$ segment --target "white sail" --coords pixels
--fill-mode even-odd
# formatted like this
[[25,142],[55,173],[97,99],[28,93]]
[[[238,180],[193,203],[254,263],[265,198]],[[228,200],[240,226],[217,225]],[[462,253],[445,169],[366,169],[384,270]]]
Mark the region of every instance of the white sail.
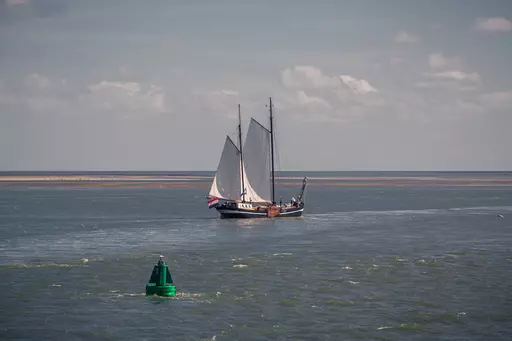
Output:
[[[247,176],[246,168],[244,166],[244,181],[243,183],[245,190],[244,189],[245,195],[245,201],[256,203],[261,203],[270,202],[269,200],[262,197],[256,191],[252,186]],[[245,160],[244,158],[244,162],[245,164]]]
[[247,192],[245,197],[246,201],[261,202],[267,202],[271,201],[271,186],[270,163],[270,132],[258,122],[252,118],[250,123],[243,150],[244,176],[244,181]]
[[240,154],[239,150],[233,142],[228,136],[226,139],[217,170],[210,190],[209,195],[212,196],[227,200],[239,200],[241,193]]

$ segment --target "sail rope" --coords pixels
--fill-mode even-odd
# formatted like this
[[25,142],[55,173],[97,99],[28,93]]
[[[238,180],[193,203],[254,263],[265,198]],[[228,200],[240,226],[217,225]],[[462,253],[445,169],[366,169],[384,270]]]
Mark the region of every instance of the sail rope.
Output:
[[237,148],[241,147],[239,146],[238,129],[235,130],[235,131],[228,135],[235,144],[237,147]]
[[[274,128],[274,136],[275,166],[275,176],[276,178],[275,183],[277,188],[283,188],[279,185],[283,185],[284,180],[283,177],[283,161],[287,161],[282,159],[283,155],[286,159],[286,153],[280,154],[280,145],[278,142],[279,140],[277,132],[279,127],[277,121],[278,121],[274,115],[274,120],[273,124]],[[279,201],[282,193],[276,190],[276,201]],[[286,200],[285,198],[282,199]]]

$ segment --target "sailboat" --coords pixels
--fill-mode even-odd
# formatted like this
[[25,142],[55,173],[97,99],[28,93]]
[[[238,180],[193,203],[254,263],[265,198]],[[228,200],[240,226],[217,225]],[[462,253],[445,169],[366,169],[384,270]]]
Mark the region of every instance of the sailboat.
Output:
[[303,197],[307,182],[307,177],[304,177],[302,186],[297,196],[289,201],[276,203],[275,188],[273,111],[272,98],[269,98],[270,130],[256,120],[251,118],[244,146],[242,143],[242,136],[240,106],[238,104],[238,145],[227,135],[216,173],[207,197],[209,208],[216,208],[222,218],[240,218],[293,217],[302,216],[304,209]]

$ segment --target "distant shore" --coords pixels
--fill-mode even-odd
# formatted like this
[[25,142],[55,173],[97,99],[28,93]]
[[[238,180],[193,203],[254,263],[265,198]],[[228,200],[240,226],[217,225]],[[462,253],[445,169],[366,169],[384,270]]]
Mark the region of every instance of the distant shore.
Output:
[[[29,175],[11,174],[9,175],[0,175],[0,188],[13,187],[58,187],[81,188],[201,188],[210,186],[214,176],[202,175],[119,175],[83,174],[65,175],[59,174]],[[426,186],[437,187],[441,186],[482,187],[512,187],[512,176],[488,176],[484,175],[458,176],[454,174],[454,176],[331,176],[317,176],[309,177],[308,186],[361,186],[374,187],[379,186],[388,187],[411,186]],[[280,185],[298,186],[303,182],[301,175],[276,178]]]

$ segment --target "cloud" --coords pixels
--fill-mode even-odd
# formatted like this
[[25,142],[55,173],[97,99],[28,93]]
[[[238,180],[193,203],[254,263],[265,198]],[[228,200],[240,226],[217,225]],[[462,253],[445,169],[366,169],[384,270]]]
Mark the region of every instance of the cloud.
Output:
[[497,92],[482,94],[480,97],[480,102],[487,107],[494,109],[512,109],[512,90],[508,90],[510,91]]
[[229,90],[223,89],[225,90],[220,90],[220,92],[219,93],[223,95],[230,96],[239,96],[239,93],[237,91],[231,90],[227,89]]
[[0,107],[8,107],[17,112],[36,114],[81,115],[110,113],[124,117],[143,117],[149,114],[159,114],[171,111],[162,88],[152,84],[145,85],[135,82],[104,81],[85,87],[74,85],[69,85],[65,79],[53,79],[39,73],[33,73],[20,80],[5,84],[0,87]]
[[408,33],[404,31],[401,31],[394,36],[394,42],[400,44],[411,44],[418,43],[420,38],[415,35]]
[[423,88],[438,88],[455,90],[462,91],[467,91],[474,90],[480,87],[481,83],[481,79],[479,74],[475,72],[471,73],[468,73],[456,70],[451,70],[447,71],[424,73],[425,80],[416,83],[416,87]]
[[332,76],[313,66],[296,66],[284,70],[281,74],[282,91],[277,97],[282,98],[280,111],[287,113],[295,118],[310,122],[326,121],[343,122],[360,119],[377,107],[385,106],[387,102],[382,97],[378,89],[371,85],[367,79],[360,79],[353,76],[343,74],[338,76]]
[[[242,95],[238,91],[230,89],[221,89],[223,90],[201,91],[196,91],[191,93],[190,95],[193,99],[191,103],[196,111],[201,112],[206,112],[223,117],[232,118],[238,118],[237,104],[239,104],[239,99]],[[244,99],[240,100],[244,110],[247,109],[247,104],[248,100],[244,96]]]
[[319,97],[311,96],[306,95],[304,91],[298,91],[296,94],[296,104],[300,105],[301,106],[305,106],[317,108],[331,108],[331,105],[324,99]]
[[89,88],[92,92],[113,91],[118,91],[127,95],[131,96],[135,95],[141,91],[141,87],[138,83],[134,82],[119,82],[103,81],[94,85],[90,85]]
[[465,72],[460,70],[462,66],[462,60],[458,57],[448,57],[439,52],[429,54],[428,59],[428,64],[431,71],[423,74],[424,79],[415,84],[416,88],[433,89],[439,89],[461,91],[466,91],[475,90],[481,86],[481,78],[479,74],[475,72]]
[[18,112],[38,114],[49,113],[60,113],[67,114],[73,110],[72,103],[77,97],[69,87],[64,79],[52,79],[41,74],[37,73],[33,73],[20,80],[3,84],[0,88],[0,107],[7,112]]
[[500,17],[495,17],[491,18],[481,18],[477,20],[475,25],[477,30],[481,31],[490,32],[508,32],[512,31],[512,22],[504,18]]
[[425,76],[438,79],[445,80],[452,80],[461,82],[476,83],[480,83],[481,81],[480,76],[475,72],[471,73],[467,73],[460,71],[443,71],[445,72],[431,73],[426,73]]
[[285,87],[293,89],[310,89],[333,88],[339,85],[339,83],[336,77],[331,77],[324,75],[320,69],[312,66],[296,66],[293,68],[288,68],[281,72],[281,82]]
[[447,59],[441,54],[439,53],[429,54],[429,64],[431,68],[441,68],[445,67],[448,63]]
[[286,94],[282,94],[274,100],[280,116],[287,116],[294,120],[313,123],[322,122],[329,122],[338,121],[339,117],[336,113],[336,109],[326,99],[316,96],[308,94],[301,90]]
[[343,85],[348,89],[350,89],[353,93],[362,95],[367,94],[373,92],[378,93],[379,91],[377,89],[370,85],[368,81],[364,79],[357,79],[347,75],[341,75],[340,78],[342,85]]
[[429,65],[431,69],[435,69],[456,68],[454,69],[460,68],[461,64],[462,64],[459,58],[458,57],[454,57],[450,58],[445,56],[441,53],[431,53],[428,58]]
[[327,95],[327,93],[319,91],[313,91],[318,94],[318,96],[307,93],[302,90],[293,90],[295,91],[280,93],[274,100],[276,107],[281,115],[287,115],[295,120],[296,119],[305,122],[321,122],[338,120],[335,114],[335,109],[328,99],[320,97],[321,94]]
[[126,114],[135,114],[139,115],[163,113],[170,111],[166,102],[166,97],[163,89],[155,85],[151,84],[145,86],[136,82],[124,82],[108,81],[104,80],[99,83],[88,86],[89,93],[82,97],[82,99],[89,101],[95,110],[100,110],[122,112]]

